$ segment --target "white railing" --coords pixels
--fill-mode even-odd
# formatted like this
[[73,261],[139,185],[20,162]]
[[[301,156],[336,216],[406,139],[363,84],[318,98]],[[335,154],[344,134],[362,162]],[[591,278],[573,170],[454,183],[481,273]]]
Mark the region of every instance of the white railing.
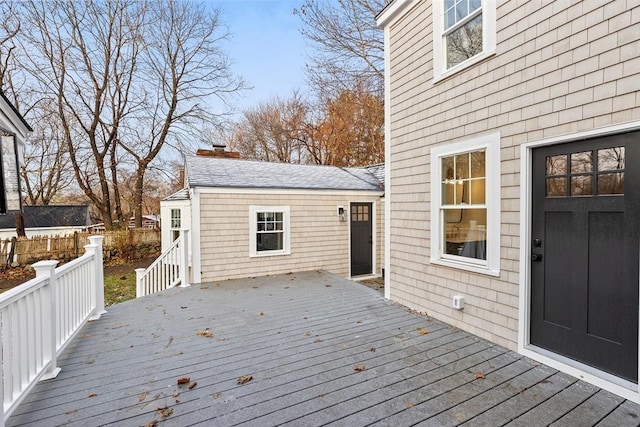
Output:
[[135,270],[136,274],[136,297],[138,298],[168,289],[180,284],[181,288],[189,286],[188,279],[188,230],[180,230],[180,235],[167,250],[165,250],[147,269],[141,268]]
[[95,320],[105,313],[104,298],[102,245],[104,237],[100,236],[91,236],[84,255],[56,269],[57,261],[39,261],[32,266],[36,271],[36,278],[29,281],[0,295],[0,335],[2,367],[0,371],[0,397],[3,404],[3,412],[0,418],[0,427],[39,380],[55,378],[60,371],[56,359],[88,320]]

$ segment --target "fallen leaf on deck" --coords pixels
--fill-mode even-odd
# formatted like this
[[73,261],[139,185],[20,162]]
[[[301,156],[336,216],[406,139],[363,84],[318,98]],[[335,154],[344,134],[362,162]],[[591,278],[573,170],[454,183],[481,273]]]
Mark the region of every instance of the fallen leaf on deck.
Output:
[[244,384],[252,380],[253,379],[252,375],[244,375],[240,377],[239,377],[237,381],[237,384],[240,385]]
[[78,412],[78,410],[69,410],[71,411],[66,411],[65,414],[67,415],[74,414]]
[[151,421],[144,426],[146,427],[155,427],[157,425],[158,421],[154,419],[154,420]]
[[170,336],[167,343],[164,348],[167,349],[171,344],[173,340],[173,336]]
[[188,389],[190,390],[194,388],[197,384],[197,382],[193,382],[189,384]]
[[138,401],[141,402],[145,400],[148,396],[149,393],[146,391],[138,395]]
[[410,408],[414,407],[414,403],[411,403],[411,402],[407,404],[407,409],[412,409]]
[[260,312],[259,315],[262,316],[266,313],[263,312]]
[[354,370],[360,372],[365,370],[366,369],[364,365],[359,365],[355,367]]
[[324,286],[326,287],[332,287],[332,285],[328,284],[326,285]]
[[91,392],[93,393],[89,393],[88,397],[91,398],[98,396],[96,395],[98,394]]
[[202,331],[198,331],[197,330],[196,335],[201,336],[208,338],[212,338],[213,337],[213,333],[207,329],[207,330]]
[[485,374],[482,372],[476,372],[474,375],[476,379],[485,379]]
[[164,408],[157,408],[156,411],[157,412],[163,416],[164,418],[168,417],[173,413],[173,409],[165,406]]
[[187,309],[187,306],[180,306],[181,309]]
[[427,329],[423,328],[419,328],[417,329],[419,334],[422,335],[428,334],[430,332]]
[[306,337],[312,336],[311,335],[311,333],[307,332],[303,335]]
[[316,343],[320,343],[324,340],[318,339],[317,339],[313,342]]
[[368,351],[373,352],[375,352],[377,350],[373,347]]
[[214,399],[219,399],[222,395],[222,393],[221,392],[217,392],[213,394],[210,396]]
[[171,395],[175,398],[176,398],[181,394],[177,391],[173,391],[175,392]]
[[177,384],[180,385],[188,384],[190,381],[190,377],[182,377],[184,378],[180,378],[177,380]]

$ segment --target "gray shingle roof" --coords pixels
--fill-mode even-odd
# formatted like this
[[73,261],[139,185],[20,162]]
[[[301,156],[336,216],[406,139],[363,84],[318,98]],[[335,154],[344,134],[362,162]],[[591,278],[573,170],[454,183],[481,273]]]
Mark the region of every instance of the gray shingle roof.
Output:
[[[56,227],[73,226],[75,227],[91,225],[88,206],[84,205],[38,205],[36,206],[23,206],[23,216],[25,228]],[[15,214],[18,212],[13,212],[6,215],[0,215],[0,229],[6,229],[15,228]]]
[[343,168],[330,166],[307,165],[284,163],[276,163],[244,160],[238,159],[224,159],[207,157],[190,156],[186,158],[186,175],[190,187],[261,188],[303,189],[322,190],[350,190],[383,191],[384,187],[375,175],[366,168]]
[[163,201],[172,201],[185,200],[189,200],[189,194],[188,189],[184,188],[164,198]]

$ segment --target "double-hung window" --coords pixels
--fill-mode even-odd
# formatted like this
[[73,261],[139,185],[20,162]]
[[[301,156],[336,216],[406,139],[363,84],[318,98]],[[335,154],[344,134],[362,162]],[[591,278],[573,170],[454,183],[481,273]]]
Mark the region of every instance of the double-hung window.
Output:
[[258,256],[285,255],[290,253],[289,243],[290,239],[289,234],[289,217],[290,211],[289,206],[250,206],[250,256]]
[[492,134],[466,142],[438,147],[431,150],[432,172],[431,192],[432,192],[431,262],[482,273],[499,274],[500,216],[500,183],[499,134]]
[[171,226],[170,228],[172,232],[172,241],[174,241],[178,238],[180,234],[181,222],[181,210],[179,209],[171,209]]
[[467,67],[483,59],[495,51],[496,43],[496,0],[434,0],[434,79],[438,80]]

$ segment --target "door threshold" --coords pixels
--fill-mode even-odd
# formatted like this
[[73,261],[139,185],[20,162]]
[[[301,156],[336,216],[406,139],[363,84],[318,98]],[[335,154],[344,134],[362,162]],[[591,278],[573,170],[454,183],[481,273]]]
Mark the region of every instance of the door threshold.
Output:
[[528,345],[519,352],[525,356],[563,372],[636,403],[640,404],[640,390],[637,383],[621,378],[593,367],[533,345]]

